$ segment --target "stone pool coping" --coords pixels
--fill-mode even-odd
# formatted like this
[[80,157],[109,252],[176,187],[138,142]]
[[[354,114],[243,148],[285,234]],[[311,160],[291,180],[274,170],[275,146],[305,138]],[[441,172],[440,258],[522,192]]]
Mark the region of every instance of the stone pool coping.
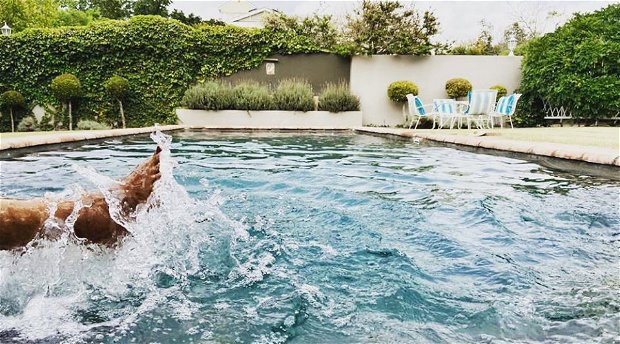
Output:
[[[47,145],[105,138],[151,133],[155,131],[155,127],[144,127],[142,128],[112,129],[108,130],[102,130],[82,131],[55,133],[28,136],[5,138],[0,138],[0,151],[5,150],[31,147],[36,146]],[[185,129],[185,126],[179,125],[167,125],[158,127],[160,131],[168,131]]]
[[434,141],[481,148],[537,155],[598,164],[616,166],[620,166],[620,151],[618,150],[607,148],[544,142],[531,142],[507,139],[490,136],[477,136],[470,132],[466,131],[462,134],[443,134],[440,132],[421,132],[416,130],[378,127],[359,127],[352,129],[356,132],[409,138],[413,139],[418,138]]
[[[555,143],[522,141],[489,136],[476,136],[467,130],[460,134],[446,134],[439,131],[433,132],[405,129],[377,127],[357,127],[352,129],[354,132],[387,136],[392,136],[408,138],[420,138],[440,142],[503,151],[530,154],[605,165],[620,166],[620,151],[608,148],[573,145]],[[7,138],[0,138],[0,151],[5,150],[97,139],[150,133],[154,131],[155,127],[66,132]],[[166,131],[189,129],[199,129],[198,127],[183,125],[169,125],[165,126],[159,126],[159,130]]]

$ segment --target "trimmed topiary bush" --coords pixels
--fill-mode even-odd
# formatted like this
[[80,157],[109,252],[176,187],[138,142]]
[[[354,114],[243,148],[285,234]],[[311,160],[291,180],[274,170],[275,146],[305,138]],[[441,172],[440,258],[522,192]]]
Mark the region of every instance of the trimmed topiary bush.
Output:
[[332,112],[355,111],[359,111],[360,102],[358,97],[350,93],[350,91],[346,83],[343,82],[338,84],[327,83],[323,89],[319,97],[319,110]]
[[497,94],[496,101],[501,97],[506,96],[507,94],[507,89],[505,86],[499,85],[493,85],[495,86],[491,86],[490,89],[495,90],[497,90]]
[[307,81],[293,79],[281,80],[274,92],[274,101],[276,110],[297,111],[310,111],[314,109],[314,103],[312,87]]
[[72,100],[79,97],[81,94],[81,84],[79,80],[74,75],[69,73],[64,74],[60,75],[53,79],[51,85],[51,89],[55,97],[60,100],[63,104],[67,104],[68,108],[69,124],[69,130],[73,130],[72,107]]
[[268,87],[255,82],[242,82],[234,87],[232,91],[234,108],[240,110],[270,110],[274,109],[274,100]]
[[17,127],[17,130],[21,132],[29,132],[36,131],[38,128],[38,123],[35,117],[33,116],[25,116],[20,122]]
[[11,131],[14,132],[15,130],[15,123],[13,110],[17,108],[22,108],[25,104],[25,99],[22,94],[16,91],[12,90],[3,93],[0,97],[0,104],[3,108],[7,108],[9,109],[11,124]]
[[463,97],[467,96],[468,92],[472,90],[472,84],[468,80],[461,78],[454,78],[447,81],[445,87],[448,97],[453,98]]
[[110,129],[110,127],[102,123],[96,122],[98,121],[88,120],[80,120],[77,124],[77,129],[82,130],[101,130]]
[[109,94],[118,102],[121,116],[122,126],[124,128],[126,128],[126,122],[123,107],[123,100],[128,96],[129,90],[129,84],[128,80],[122,77],[118,76],[113,76],[104,83],[104,87]]
[[418,86],[414,83],[410,81],[396,81],[391,83],[388,87],[387,94],[390,100],[399,103],[403,103],[407,101],[406,95],[409,94],[418,95]]

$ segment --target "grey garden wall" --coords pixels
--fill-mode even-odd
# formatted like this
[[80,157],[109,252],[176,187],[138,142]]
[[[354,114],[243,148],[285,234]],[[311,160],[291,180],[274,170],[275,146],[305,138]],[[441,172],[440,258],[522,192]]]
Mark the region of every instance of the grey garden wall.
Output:
[[431,103],[434,98],[447,98],[445,91],[445,82],[450,78],[461,77],[469,80],[475,89],[486,88],[498,84],[506,86],[511,94],[520,84],[520,69],[522,56],[462,56],[454,55],[417,57],[419,56],[395,56],[377,55],[375,56],[356,56],[352,58],[350,80],[351,92],[360,97],[364,125],[387,125],[392,126],[403,123],[402,106],[394,103],[387,96],[387,87],[391,82],[399,80],[409,80],[415,82],[419,88],[419,95],[424,103]]
[[[315,95],[319,93],[326,82],[336,83],[342,80],[348,83],[350,76],[350,70],[351,58],[330,54],[298,54],[294,55],[275,55],[266,60],[257,68],[250,70],[238,72],[224,79],[226,81],[230,81],[234,83],[243,80],[254,80],[263,83],[267,83],[275,86],[279,80],[290,78],[299,78],[307,80],[312,84]],[[266,71],[268,62],[275,65],[275,75],[267,75]]]

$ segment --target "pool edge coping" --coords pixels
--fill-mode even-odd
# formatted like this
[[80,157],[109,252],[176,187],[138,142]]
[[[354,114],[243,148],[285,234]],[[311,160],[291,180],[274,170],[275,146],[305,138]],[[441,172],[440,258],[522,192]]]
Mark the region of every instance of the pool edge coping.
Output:
[[[500,151],[504,151],[542,156],[620,167],[620,152],[611,149],[544,142],[530,142],[498,138],[490,136],[456,135],[422,132],[409,129],[402,129],[379,127],[357,127],[349,129],[354,132],[380,135],[385,136],[393,136],[412,139],[419,138],[439,142]],[[0,151],[90,140],[143,134],[154,132],[156,127],[151,127],[72,132],[65,132],[56,134],[0,139]],[[186,125],[168,125],[157,127],[161,131],[167,131],[199,129],[220,130],[225,128],[203,128]],[[291,128],[284,131],[306,131],[309,129]],[[245,129],[241,128],[226,128],[235,131]],[[258,131],[270,131],[262,128]],[[321,130],[327,131],[330,129],[322,128]],[[336,129],[337,132],[344,129]]]
[[380,127],[357,127],[352,130],[359,133],[377,134],[385,136],[394,136],[412,139],[417,138],[446,143],[486,149],[536,155],[597,164],[615,166],[620,167],[620,152],[613,149],[586,146],[570,145],[557,143],[541,142],[530,142],[499,138],[490,136],[458,135],[452,135],[446,134],[421,132],[409,129],[400,129]]
[[23,137],[7,138],[0,139],[0,151],[50,145],[73,142],[93,140],[105,138],[129,136],[149,133],[154,132],[157,128],[161,131],[173,131],[187,129],[182,125],[163,125],[165,126],[134,128],[101,130],[70,132],[65,132],[54,134],[49,134]]

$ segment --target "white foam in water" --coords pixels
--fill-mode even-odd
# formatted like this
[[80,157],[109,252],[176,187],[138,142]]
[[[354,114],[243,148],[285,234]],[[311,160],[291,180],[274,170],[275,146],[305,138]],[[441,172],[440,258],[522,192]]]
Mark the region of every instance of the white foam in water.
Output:
[[[52,218],[46,220],[46,227],[61,232],[56,240],[38,239],[36,245],[30,245],[22,254],[0,250],[0,340],[4,335],[2,331],[8,330],[18,333],[20,340],[39,340],[59,337],[64,342],[78,342],[99,326],[111,326],[121,333],[131,330],[139,316],[151,312],[163,303],[170,304],[166,299],[179,287],[157,288],[155,274],[162,274],[177,281],[176,285],[181,285],[188,276],[199,271],[199,255],[201,247],[207,246],[216,231],[228,231],[233,243],[249,236],[244,226],[227,218],[218,207],[223,201],[217,192],[207,200],[192,199],[181,185],[176,182],[173,175],[174,163],[170,153],[171,137],[157,132],[150,136],[161,148],[160,163],[161,178],[155,183],[153,192],[144,206],[140,207],[128,219],[121,215],[118,198],[110,189],[118,186],[118,182],[101,175],[90,167],[74,166],[77,172],[95,185],[106,197],[112,218],[131,233],[118,247],[112,248],[82,243],[73,233],[73,225],[81,208],[90,204],[83,204],[78,200],[84,191],[78,184],[59,194],[47,194],[50,214],[54,213],[61,198],[76,200],[74,210],[63,224]],[[93,302],[107,300],[113,303],[135,294],[146,295],[139,306],[127,310],[125,315],[91,325],[84,325],[75,315]],[[191,301],[180,298],[175,300],[173,316],[179,319],[189,319],[197,307]],[[205,230],[205,221],[209,223],[212,230]]]

